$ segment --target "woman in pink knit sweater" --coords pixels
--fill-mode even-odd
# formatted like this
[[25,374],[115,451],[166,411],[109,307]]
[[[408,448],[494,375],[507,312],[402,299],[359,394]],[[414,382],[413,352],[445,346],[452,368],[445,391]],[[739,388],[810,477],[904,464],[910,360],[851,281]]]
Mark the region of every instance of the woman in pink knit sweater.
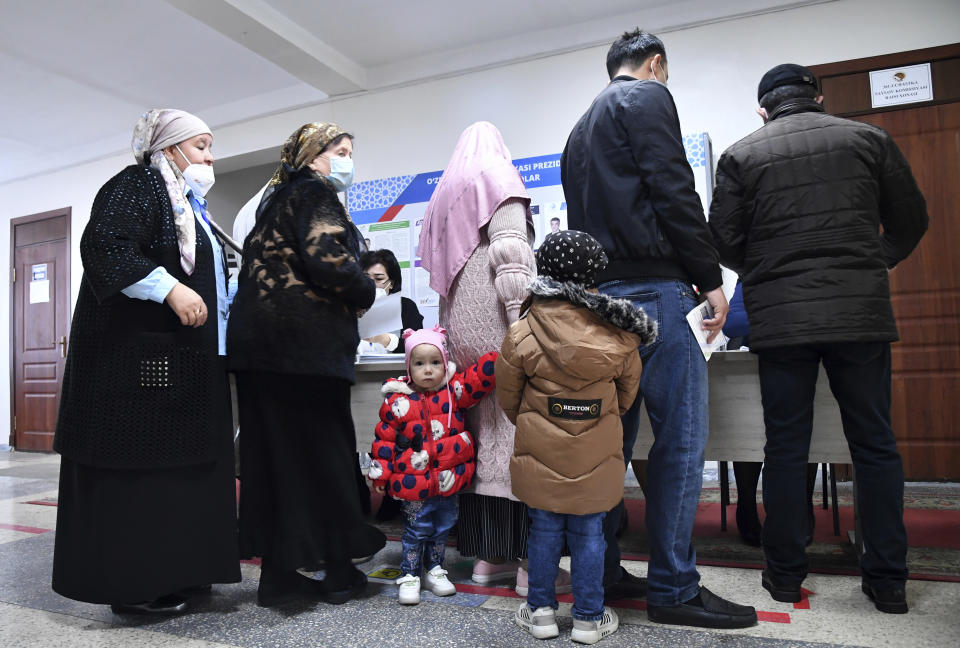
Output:
[[[440,322],[447,330],[451,358],[459,366],[470,366],[482,353],[500,344],[510,324],[518,318],[520,306],[535,272],[532,249],[533,225],[529,210],[530,199],[498,129],[488,122],[477,122],[463,132],[426,211],[419,247],[424,268],[430,272],[430,286],[440,294]],[[526,507],[512,496],[509,465],[514,445],[514,429],[494,398],[487,398],[467,413],[467,422],[477,439],[477,468],[472,487],[459,496],[460,515],[457,528],[457,548],[463,556],[476,556],[472,579],[482,584],[519,577],[521,590],[526,587],[526,573],[518,570],[519,560],[526,557],[526,539],[529,528]]]

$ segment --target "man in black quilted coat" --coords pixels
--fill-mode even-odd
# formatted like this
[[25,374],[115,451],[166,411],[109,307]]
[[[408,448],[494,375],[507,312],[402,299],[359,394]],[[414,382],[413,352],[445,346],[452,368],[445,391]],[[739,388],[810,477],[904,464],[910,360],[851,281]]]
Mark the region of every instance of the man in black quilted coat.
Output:
[[744,300],[751,327],[751,350],[757,353],[766,432],[763,496],[767,519],[762,532],[766,563],[761,583],[777,601],[801,601],[800,586],[807,573],[805,475],[812,425],[815,382],[822,361],[839,406],[857,477],[856,492],[861,517],[865,552],[861,559],[862,589],[882,612],[907,613],[905,594],[907,538],[903,522],[903,469],[890,421],[891,360],[890,343],[899,339],[890,301],[888,273],[916,247],[928,225],[925,203],[906,160],[890,136],[881,128],[825,114],[815,77],[807,68],[786,63],[769,70],[760,81],[758,94],[764,126],[730,147],[720,158],[709,223],[723,263],[742,275]]

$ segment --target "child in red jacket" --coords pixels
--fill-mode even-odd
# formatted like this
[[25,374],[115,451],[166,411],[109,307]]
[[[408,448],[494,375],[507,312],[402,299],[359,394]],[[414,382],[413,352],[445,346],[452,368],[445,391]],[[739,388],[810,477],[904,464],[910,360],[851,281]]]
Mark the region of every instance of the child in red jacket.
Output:
[[438,596],[452,595],[457,591],[442,567],[447,537],[457,518],[456,493],[468,485],[475,471],[473,439],[464,426],[463,409],[473,406],[495,387],[494,366],[498,352],[487,353],[466,371],[455,373],[457,367],[449,361],[444,328],[404,331],[407,376],[386,381],[381,389],[386,398],[380,409],[381,422],[376,428],[368,476],[376,489],[402,501],[406,522],[401,540],[403,555],[401,566],[402,576],[397,580],[400,604],[417,604],[420,600],[420,574],[423,561],[425,586]]

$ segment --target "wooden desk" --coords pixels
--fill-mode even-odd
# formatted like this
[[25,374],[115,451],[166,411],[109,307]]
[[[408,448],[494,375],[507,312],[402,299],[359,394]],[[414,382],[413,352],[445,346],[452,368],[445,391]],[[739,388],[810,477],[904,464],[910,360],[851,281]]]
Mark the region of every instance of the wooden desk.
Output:
[[[748,352],[731,351],[714,353],[708,364],[709,380],[710,431],[705,454],[706,460],[743,461],[762,461],[765,436],[756,356]],[[383,398],[379,388],[386,378],[405,374],[404,356],[397,353],[397,358],[373,363],[357,363],[356,368],[357,382],[352,389],[351,404],[356,431],[357,451],[369,452],[379,418],[378,414]],[[815,397],[813,433],[810,452],[810,462],[851,464],[849,451],[841,428],[839,411],[828,385],[825,373],[821,369]],[[641,416],[638,438],[634,448],[634,458],[646,457],[654,440],[645,411]]]
[[[708,363],[709,415],[710,430],[705,452],[705,460],[740,461],[763,461],[763,450],[765,435],[756,355],[745,351],[715,352]],[[810,463],[851,463],[849,451],[842,429],[839,410],[829,386],[825,372],[821,367],[816,387],[813,428],[810,451]],[[654,441],[645,408],[641,416],[637,441],[634,446],[634,458],[646,458]]]
[[381,385],[387,378],[400,376],[406,373],[404,354],[396,354],[397,358],[374,362],[360,362],[355,365],[356,383],[351,390],[351,407],[355,427],[356,447],[357,452],[369,452],[374,439],[374,432],[379,420],[379,410],[384,398],[380,390]]

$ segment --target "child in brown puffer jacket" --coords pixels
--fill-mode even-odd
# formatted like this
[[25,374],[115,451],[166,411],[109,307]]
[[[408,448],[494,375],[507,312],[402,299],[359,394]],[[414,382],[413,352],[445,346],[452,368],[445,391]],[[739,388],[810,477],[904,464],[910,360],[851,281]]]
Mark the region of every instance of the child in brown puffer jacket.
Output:
[[567,230],[548,235],[537,253],[538,278],[530,285],[529,309],[509,330],[496,363],[497,395],[505,414],[517,425],[511,468],[513,494],[528,505],[532,523],[528,541],[529,587],[527,600],[517,611],[514,622],[537,638],[558,637],[554,583],[564,539],[570,547],[574,600],[572,640],[582,643],[595,643],[618,629],[618,615],[604,607],[602,580],[605,545],[602,529],[603,516],[622,498],[624,478],[620,416],[628,410],[638,391],[641,368],[638,346],[651,343],[656,338],[656,325],[629,302],[597,293],[594,276],[608,264],[606,255],[596,239],[583,232]]

